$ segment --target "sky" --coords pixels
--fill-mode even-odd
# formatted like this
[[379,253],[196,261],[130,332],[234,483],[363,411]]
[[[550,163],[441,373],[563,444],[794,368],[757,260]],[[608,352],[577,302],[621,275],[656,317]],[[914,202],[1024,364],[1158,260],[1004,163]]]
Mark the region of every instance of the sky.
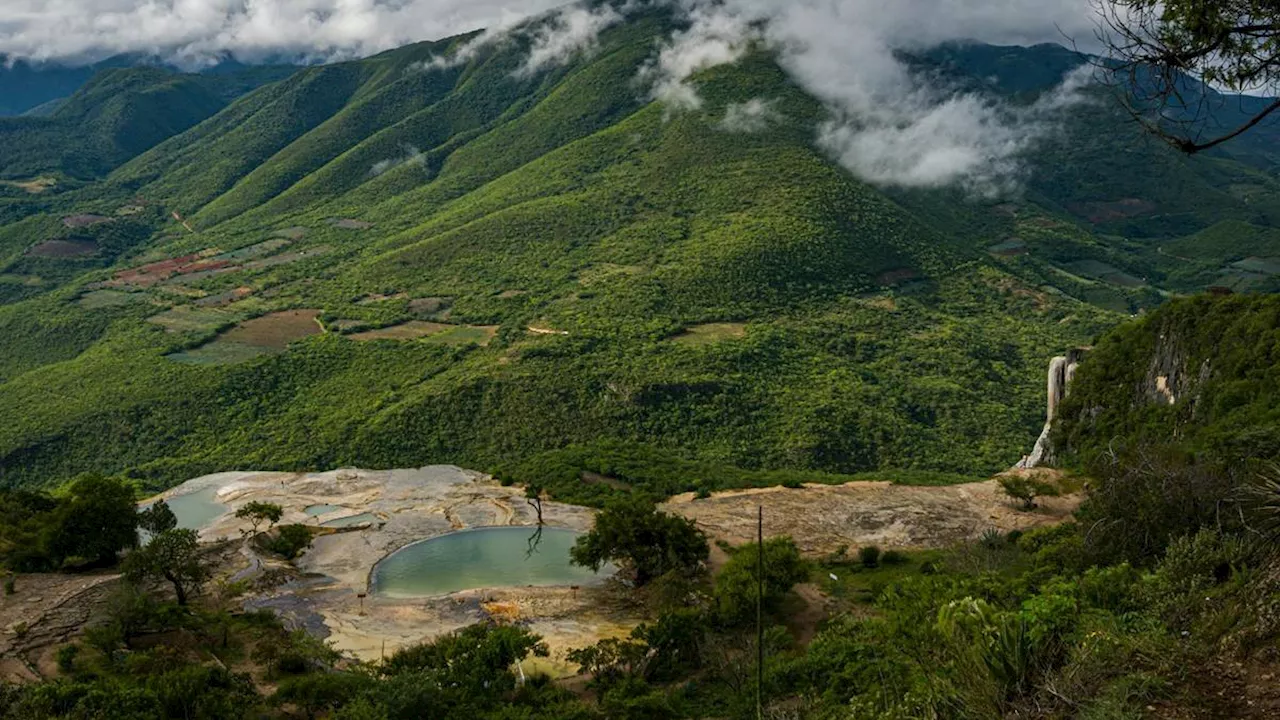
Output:
[[[696,84],[697,71],[736,61],[752,48],[768,47],[791,76],[829,108],[829,118],[814,129],[815,144],[855,174],[878,185],[904,187],[961,187],[986,197],[1016,191],[1026,151],[1055,131],[1055,118],[1080,101],[1084,77],[1071,77],[1033,106],[1010,107],[981,94],[961,93],[914,74],[894,54],[961,39],[1008,45],[1074,41],[1087,49],[1096,26],[1090,0],[615,0],[605,7],[566,6],[562,0],[0,0],[0,54],[13,58],[82,62],[124,52],[155,53],[190,69],[230,54],[246,62],[282,56],[320,61],[360,57],[416,41],[438,39],[483,28],[490,31],[455,57],[435,59],[424,70],[464,61],[484,45],[515,31],[530,35],[530,54],[520,73],[535,74],[593,51],[600,32],[625,21],[628,14],[656,2],[675,7],[684,17],[684,27],[657,41],[651,60],[637,72],[638,88],[666,106],[668,115],[704,109]],[[759,132],[787,119],[779,114],[770,98],[762,97],[724,110],[716,125],[725,132]],[[519,24],[534,15],[544,18],[534,25]]]

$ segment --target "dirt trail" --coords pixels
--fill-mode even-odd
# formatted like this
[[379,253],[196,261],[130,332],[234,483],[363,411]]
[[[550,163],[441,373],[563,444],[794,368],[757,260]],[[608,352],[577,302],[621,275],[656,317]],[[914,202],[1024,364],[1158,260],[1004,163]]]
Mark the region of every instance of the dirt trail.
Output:
[[937,487],[895,485],[887,482],[856,482],[838,486],[808,485],[798,489],[774,488],[723,492],[698,501],[691,493],[672,498],[664,507],[693,520],[713,538],[736,544],[753,541],[756,531],[756,507],[762,505],[767,536],[790,535],[805,554],[832,553],[843,545],[852,548],[869,544],[898,548],[924,548],[945,546],[979,537],[991,527],[1004,532],[1060,522],[1072,513],[1081,499],[1079,495],[1043,499],[1036,511],[1021,511],[1002,492],[995,479],[983,482]]

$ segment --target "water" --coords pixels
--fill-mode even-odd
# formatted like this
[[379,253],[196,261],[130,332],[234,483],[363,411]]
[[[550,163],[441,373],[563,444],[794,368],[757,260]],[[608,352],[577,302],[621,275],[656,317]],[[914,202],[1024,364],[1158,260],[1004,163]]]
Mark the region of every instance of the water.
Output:
[[[219,488],[218,486],[211,486],[201,490],[181,495],[170,497],[165,500],[177,521],[177,527],[200,531],[204,529],[230,509],[214,499]],[[141,541],[145,543],[150,537],[149,533],[140,530]],[[143,508],[151,506],[149,502]]]
[[439,595],[475,588],[535,585],[539,586],[584,585],[600,582],[614,571],[606,566],[597,574],[569,563],[569,550],[581,533],[559,528],[544,528],[536,552],[527,557],[529,539],[537,530],[529,527],[495,527],[455,532],[409,545],[393,553],[375,566],[371,584],[377,594],[392,597],[413,597]]
[[309,516],[314,517],[338,510],[345,509],[340,506],[325,504],[317,504],[309,506],[304,509],[304,513]]
[[366,523],[373,523],[379,520],[379,516],[368,512],[355,515],[334,519],[322,523],[322,527],[343,528]]

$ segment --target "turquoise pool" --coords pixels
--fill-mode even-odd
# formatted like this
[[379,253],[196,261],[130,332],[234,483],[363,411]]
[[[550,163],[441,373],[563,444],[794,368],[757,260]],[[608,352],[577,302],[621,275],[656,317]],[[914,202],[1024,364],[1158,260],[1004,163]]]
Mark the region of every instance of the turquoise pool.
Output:
[[581,533],[572,530],[544,527],[535,552],[529,554],[529,540],[537,530],[530,527],[493,527],[459,531],[408,545],[386,557],[375,566],[370,580],[373,592],[390,597],[415,597],[439,595],[475,588],[534,585],[539,586],[584,585],[600,582],[613,572],[613,568],[604,568],[598,573],[570,564],[569,550]]

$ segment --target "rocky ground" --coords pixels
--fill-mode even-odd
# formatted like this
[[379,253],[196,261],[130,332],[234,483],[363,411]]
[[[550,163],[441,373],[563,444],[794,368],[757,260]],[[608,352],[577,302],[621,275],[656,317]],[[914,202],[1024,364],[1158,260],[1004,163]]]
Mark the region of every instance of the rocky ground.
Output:
[[[709,536],[735,544],[755,541],[758,507],[763,507],[765,536],[790,535],[805,554],[816,555],[872,544],[885,548],[936,548],[978,538],[990,528],[1004,532],[1063,521],[1077,508],[1082,496],[1078,494],[1037,500],[1037,509],[1026,512],[1004,495],[996,479],[983,482],[935,487],[896,485],[886,482],[856,482],[838,486],[812,485],[791,489],[781,487],[723,492],[701,500],[688,493],[668,500],[665,508],[694,520]],[[1058,474],[1050,470],[1016,471],[1039,474],[1056,481]]]
[[[271,609],[292,625],[329,640],[337,649],[367,661],[489,617],[524,623],[546,639],[553,655],[529,664],[558,676],[575,671],[564,654],[604,637],[625,636],[643,616],[624,590],[610,584],[594,587],[520,587],[477,589],[440,597],[405,599],[382,597],[368,587],[375,563],[406,544],[465,528],[536,524],[537,516],[519,488],[504,487],[485,475],[449,465],[404,470],[370,471],[347,469],[315,474],[247,472],[223,473],[194,479],[163,494],[166,499],[209,490],[225,510],[200,531],[222,579],[245,580],[252,589],[242,598],[245,609]],[[1035,511],[1018,510],[993,481],[946,487],[915,487],[873,482],[723,492],[701,500],[687,494],[667,501],[665,508],[694,520],[711,538],[736,544],[754,540],[757,506],[764,506],[765,535],[790,535],[804,552],[814,556],[873,543],[884,548],[939,547],[978,537],[989,528],[1005,531],[1061,521],[1076,508],[1078,496],[1044,499]],[[19,578],[19,593],[0,598],[0,680],[29,680],[53,673],[53,652],[94,618],[119,577],[106,573],[85,575],[32,575]],[[321,528],[312,547],[293,563],[261,555],[242,539],[250,524],[233,516],[236,509],[251,501],[277,503],[286,510],[281,522],[315,525],[367,513],[370,519],[349,528]],[[545,501],[542,512],[547,525],[582,530],[591,528],[593,510]],[[807,603],[819,609],[822,597]]]

